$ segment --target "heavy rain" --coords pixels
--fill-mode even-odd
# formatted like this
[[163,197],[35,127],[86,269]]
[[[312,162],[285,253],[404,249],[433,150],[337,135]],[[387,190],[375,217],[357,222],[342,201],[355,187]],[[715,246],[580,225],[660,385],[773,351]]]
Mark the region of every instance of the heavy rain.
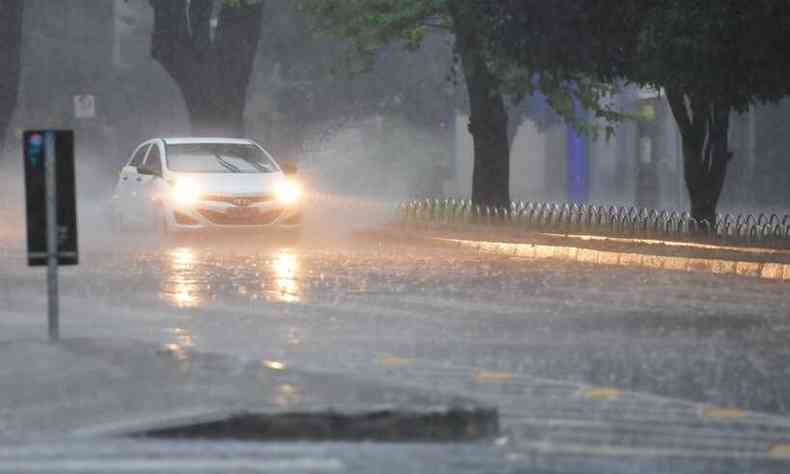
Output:
[[[700,4],[677,1],[521,0],[0,0],[0,472],[78,472],[785,473],[790,465],[790,164],[785,120],[790,117],[789,8],[785,1],[718,0]],[[62,208],[53,208],[57,227],[35,217],[35,206],[48,204],[30,174],[70,158],[68,148],[48,144],[72,131],[79,263],[57,267],[57,253],[34,248],[36,235],[62,246],[68,232]],[[55,198],[67,203],[68,180],[57,174]],[[53,294],[57,302],[57,328],[53,331]]]

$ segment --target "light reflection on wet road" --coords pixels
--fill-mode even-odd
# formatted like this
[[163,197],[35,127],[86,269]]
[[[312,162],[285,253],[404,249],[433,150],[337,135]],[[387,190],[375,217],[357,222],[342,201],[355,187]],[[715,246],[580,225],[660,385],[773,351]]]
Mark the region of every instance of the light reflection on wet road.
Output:
[[[224,343],[253,348],[256,336],[264,349],[251,349],[256,357],[267,354],[332,370],[352,366],[361,358],[369,361],[380,354],[431,359],[469,365],[490,373],[528,372],[540,376],[572,380],[777,412],[790,405],[790,389],[771,375],[790,354],[784,348],[789,305],[783,284],[743,278],[566,264],[499,257],[445,247],[359,238],[327,245],[308,242],[299,245],[240,241],[202,242],[136,253],[130,264],[122,254],[105,272],[117,276],[124,265],[138,266],[138,273],[121,277],[146,294],[149,283],[158,283],[160,301],[191,316],[182,325],[198,334],[195,350],[216,350]],[[765,367],[745,377],[741,376],[748,367]],[[234,308],[244,310],[222,320]]]
[[[235,256],[219,255],[211,250],[193,246],[181,246],[162,252],[160,298],[178,308],[189,309],[199,308],[203,304],[230,290],[231,296],[271,302],[294,303],[302,302],[304,297],[303,278],[299,254],[288,248],[277,248],[263,257]],[[226,270],[231,265],[232,279],[228,280]]]
[[[365,243],[361,248],[352,246],[321,248],[288,245],[264,244],[258,247],[246,243],[238,247],[230,247],[200,244],[181,245],[161,250],[132,252],[130,263],[125,261],[127,257],[118,255],[102,260],[106,272],[116,275],[121,267],[129,266],[137,268],[137,284],[145,285],[157,279],[160,283],[159,298],[173,307],[183,309],[198,309],[213,301],[244,300],[274,303],[288,303],[333,302],[342,297],[369,294],[397,294],[431,290],[434,285],[446,292],[458,292],[466,285],[458,284],[472,274],[483,276],[491,272],[490,266],[470,266],[463,272],[460,266],[465,259],[458,259],[454,251],[443,251],[446,259],[403,246],[395,250]],[[471,286],[475,281],[467,281]]]
[[[63,294],[85,298],[112,309],[103,320],[66,311],[63,332],[82,335],[88,331],[156,341],[187,372],[191,351],[229,354],[260,362],[262,371],[288,371],[291,367],[375,377],[393,375],[398,383],[414,383],[443,391],[460,387],[473,393],[494,392],[504,399],[525,389],[525,376],[585,383],[593,387],[584,398],[616,401],[627,390],[720,405],[726,414],[745,409],[790,415],[790,385],[786,371],[790,364],[790,301],[787,284],[747,278],[518,259],[438,245],[357,236],[332,242],[309,240],[298,244],[243,238],[214,239],[168,246],[146,245],[86,253],[84,266],[63,272]],[[287,406],[303,397],[298,386],[283,384],[277,387],[277,404]],[[450,385],[453,376],[463,373],[466,378],[457,385]],[[425,360],[443,370],[428,371]],[[16,287],[30,287],[29,280],[21,279]],[[5,301],[13,302],[10,289]]]

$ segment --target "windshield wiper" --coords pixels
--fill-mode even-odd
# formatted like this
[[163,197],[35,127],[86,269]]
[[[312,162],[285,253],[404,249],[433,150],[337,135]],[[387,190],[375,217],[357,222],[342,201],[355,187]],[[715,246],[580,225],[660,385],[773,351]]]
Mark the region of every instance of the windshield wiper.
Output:
[[257,161],[253,158],[243,158],[245,162],[249,163],[251,165],[261,172],[267,173],[272,172],[270,168]]
[[242,173],[242,170],[236,166],[229,162],[223,158],[221,156],[219,153],[214,153],[214,156],[217,161],[224,167],[230,171],[234,173]]

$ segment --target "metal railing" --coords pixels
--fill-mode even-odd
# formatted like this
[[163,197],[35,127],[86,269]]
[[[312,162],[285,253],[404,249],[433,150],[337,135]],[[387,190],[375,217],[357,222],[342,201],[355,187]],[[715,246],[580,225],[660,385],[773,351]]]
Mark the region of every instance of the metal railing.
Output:
[[420,223],[453,226],[470,226],[502,227],[545,232],[597,234],[609,236],[622,236],[666,239],[703,240],[745,244],[760,243],[785,247],[790,246],[790,215],[766,214],[718,214],[715,224],[694,219],[686,212],[629,207],[606,206],[570,203],[512,202],[510,207],[490,207],[474,205],[470,200],[448,199],[406,200],[399,205],[400,222],[416,224]]

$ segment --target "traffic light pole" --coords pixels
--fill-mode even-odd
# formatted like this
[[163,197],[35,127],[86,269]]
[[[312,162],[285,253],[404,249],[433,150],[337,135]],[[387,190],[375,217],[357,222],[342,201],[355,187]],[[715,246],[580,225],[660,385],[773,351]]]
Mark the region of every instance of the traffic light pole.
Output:
[[59,338],[59,304],[58,281],[58,252],[57,193],[55,133],[46,131],[44,139],[45,153],[46,213],[47,267],[48,303],[48,322],[50,342],[57,342]]

